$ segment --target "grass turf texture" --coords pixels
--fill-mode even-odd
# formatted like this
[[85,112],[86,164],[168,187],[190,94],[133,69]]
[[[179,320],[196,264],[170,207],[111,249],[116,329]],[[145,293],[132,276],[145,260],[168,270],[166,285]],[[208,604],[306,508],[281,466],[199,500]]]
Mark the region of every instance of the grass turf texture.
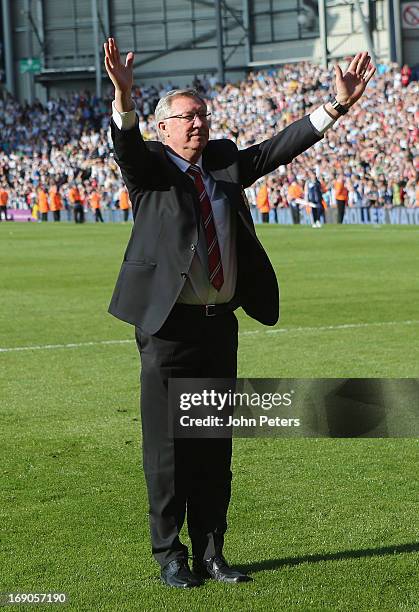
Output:
[[[417,466],[417,448],[415,440],[309,440],[235,439],[233,493],[225,551],[228,560],[253,574],[254,583],[228,586],[212,582],[189,592],[165,588],[158,580],[158,570],[149,553],[146,492],[141,470],[138,359],[134,342],[0,353],[1,371],[1,561],[0,592],[67,592],[71,610],[200,610],[375,611],[418,610]],[[278,272],[282,293],[282,318],[276,334],[239,312],[240,326],[240,338],[239,375],[257,377],[418,377],[419,333],[418,229],[407,227],[328,227],[321,229],[268,226],[257,230]],[[133,330],[105,313],[129,233],[128,225],[32,225],[0,224],[1,292],[1,348],[133,339]]]

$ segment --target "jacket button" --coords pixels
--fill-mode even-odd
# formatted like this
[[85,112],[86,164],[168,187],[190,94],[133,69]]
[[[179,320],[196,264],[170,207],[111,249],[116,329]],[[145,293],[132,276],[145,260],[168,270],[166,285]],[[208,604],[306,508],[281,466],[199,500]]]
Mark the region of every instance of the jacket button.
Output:
[[182,271],[181,276],[184,280],[185,279],[187,278],[187,274],[183,272]]
[[195,248],[195,244],[191,244],[191,247],[190,247],[192,251],[194,251],[196,247]]

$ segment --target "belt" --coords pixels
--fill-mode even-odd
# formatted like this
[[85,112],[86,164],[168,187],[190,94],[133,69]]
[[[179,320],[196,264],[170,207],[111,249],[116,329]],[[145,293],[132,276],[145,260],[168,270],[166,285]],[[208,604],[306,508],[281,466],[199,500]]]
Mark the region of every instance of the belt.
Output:
[[239,304],[238,300],[233,298],[230,302],[218,304],[195,305],[180,303],[176,303],[173,309],[175,311],[187,315],[203,317],[212,317],[234,311],[234,310],[238,308]]

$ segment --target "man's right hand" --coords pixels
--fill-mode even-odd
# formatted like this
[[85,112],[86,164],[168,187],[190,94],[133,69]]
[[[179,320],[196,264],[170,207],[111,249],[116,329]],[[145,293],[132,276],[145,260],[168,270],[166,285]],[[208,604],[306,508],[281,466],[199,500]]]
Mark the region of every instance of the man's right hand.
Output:
[[131,97],[131,91],[133,84],[133,68],[134,52],[129,52],[126,57],[125,64],[121,61],[119,50],[114,38],[110,38],[104,43],[105,61],[105,68],[115,88],[115,103],[116,109],[120,112],[124,112],[134,109],[134,104]]

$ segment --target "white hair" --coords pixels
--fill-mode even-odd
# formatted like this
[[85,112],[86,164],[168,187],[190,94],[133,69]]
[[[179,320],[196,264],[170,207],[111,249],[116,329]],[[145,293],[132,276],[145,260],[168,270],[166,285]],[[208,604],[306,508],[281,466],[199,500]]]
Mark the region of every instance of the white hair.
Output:
[[154,111],[156,127],[158,135],[163,142],[164,140],[164,136],[158,126],[159,122],[162,121],[170,115],[172,102],[177,97],[188,97],[198,99],[206,108],[206,102],[198,92],[197,90],[189,88],[184,89],[175,89],[168,92],[160,99]]

